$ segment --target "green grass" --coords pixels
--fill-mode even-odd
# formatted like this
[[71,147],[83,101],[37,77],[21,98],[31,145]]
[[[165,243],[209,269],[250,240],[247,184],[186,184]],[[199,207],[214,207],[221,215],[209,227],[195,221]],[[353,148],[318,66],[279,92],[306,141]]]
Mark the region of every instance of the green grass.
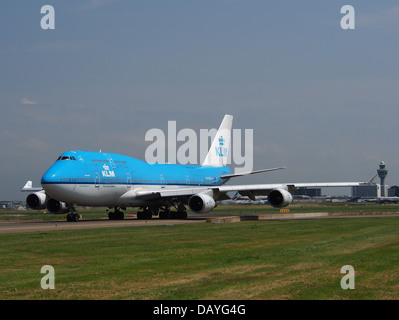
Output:
[[[399,217],[379,217],[375,218],[358,218],[249,222],[226,224],[211,224],[207,223],[166,226],[108,228],[79,230],[66,230],[0,235],[0,299],[399,299]],[[40,288],[41,267],[48,264],[55,268],[55,290],[44,290]],[[341,277],[340,270],[343,265],[352,265],[355,270],[355,290],[343,290],[340,286]]]

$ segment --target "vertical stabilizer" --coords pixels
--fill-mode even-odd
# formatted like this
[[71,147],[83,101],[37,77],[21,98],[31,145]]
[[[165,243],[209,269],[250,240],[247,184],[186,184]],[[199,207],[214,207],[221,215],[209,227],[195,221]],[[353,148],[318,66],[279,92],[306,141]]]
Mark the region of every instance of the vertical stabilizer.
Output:
[[202,164],[202,165],[217,166],[225,166],[227,163],[231,145],[231,132],[233,117],[232,115],[225,115],[209,150]]

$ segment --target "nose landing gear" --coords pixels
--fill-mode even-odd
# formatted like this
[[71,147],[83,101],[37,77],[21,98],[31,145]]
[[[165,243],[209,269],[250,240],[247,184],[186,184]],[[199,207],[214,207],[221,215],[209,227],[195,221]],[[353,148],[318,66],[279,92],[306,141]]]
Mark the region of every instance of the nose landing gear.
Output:
[[74,208],[73,204],[67,204],[68,212],[67,216],[66,217],[68,222],[78,222],[79,220],[79,214],[78,214],[76,209]]

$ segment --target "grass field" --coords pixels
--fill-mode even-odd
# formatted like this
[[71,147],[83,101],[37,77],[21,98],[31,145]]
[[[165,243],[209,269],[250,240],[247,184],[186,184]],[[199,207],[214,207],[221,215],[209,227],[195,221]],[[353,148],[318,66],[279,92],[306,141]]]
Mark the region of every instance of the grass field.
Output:
[[[130,227],[9,234],[0,234],[0,299],[323,299],[399,299],[399,217],[377,217],[372,218],[357,218],[248,222],[228,224],[199,224],[141,227]],[[42,265],[52,265],[55,270],[55,290],[41,290],[40,281],[43,276],[40,272]],[[343,275],[340,271],[343,265],[352,265],[355,271],[355,290],[343,290],[339,284]]]

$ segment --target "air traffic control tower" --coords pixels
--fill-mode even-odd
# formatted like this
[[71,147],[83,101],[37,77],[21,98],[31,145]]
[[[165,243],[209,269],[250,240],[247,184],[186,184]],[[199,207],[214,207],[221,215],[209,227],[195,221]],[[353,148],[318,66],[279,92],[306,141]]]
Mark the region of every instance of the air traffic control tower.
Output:
[[382,197],[386,197],[387,195],[387,191],[388,187],[389,186],[385,185],[385,179],[387,175],[388,171],[386,168],[385,162],[383,161],[381,161],[379,165],[379,169],[377,171],[378,175],[380,179],[380,196]]

